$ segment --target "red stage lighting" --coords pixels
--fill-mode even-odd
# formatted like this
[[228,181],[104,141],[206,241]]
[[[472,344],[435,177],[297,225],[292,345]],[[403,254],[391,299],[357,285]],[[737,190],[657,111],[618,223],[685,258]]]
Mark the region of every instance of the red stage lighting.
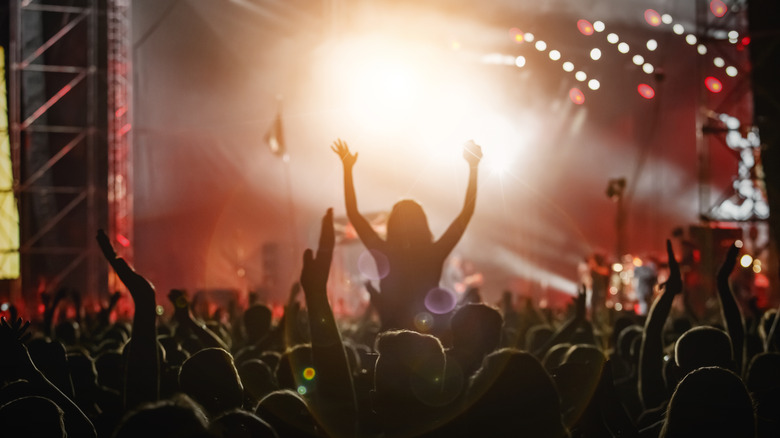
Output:
[[710,76],[705,79],[705,85],[708,90],[713,93],[718,93],[722,91],[723,90],[723,86],[721,82],[717,78]]
[[585,97],[582,91],[575,87],[570,90],[569,95],[570,98],[573,103],[579,105],[583,104],[585,101]]
[[121,234],[116,233],[116,240],[121,246],[125,247],[129,247],[131,242],[128,238]]
[[660,14],[656,11],[652,9],[647,9],[644,14],[644,19],[645,17],[646,22],[652,26],[659,26],[662,22]]
[[588,36],[593,34],[594,33],[594,29],[592,24],[588,21],[584,19],[580,19],[577,23],[578,30],[584,35]]
[[727,5],[721,0],[712,0],[710,4],[710,9],[714,16],[719,17],[719,18],[724,16],[728,10]]
[[655,96],[655,92],[653,88],[649,85],[645,84],[640,84],[637,89],[639,94],[646,99],[651,99]]

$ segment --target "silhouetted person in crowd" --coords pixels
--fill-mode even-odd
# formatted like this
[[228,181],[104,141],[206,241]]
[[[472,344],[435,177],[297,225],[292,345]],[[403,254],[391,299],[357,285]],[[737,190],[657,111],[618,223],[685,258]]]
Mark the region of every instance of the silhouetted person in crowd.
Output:
[[358,154],[352,154],[344,141],[337,140],[331,148],[342,160],[344,175],[344,185],[347,216],[354,227],[360,239],[373,256],[378,265],[387,265],[390,271],[380,282],[380,294],[373,297],[384,329],[401,328],[416,330],[415,316],[426,310],[425,299],[428,293],[439,286],[444,262],[463,234],[474,212],[476,199],[478,166],[482,156],[481,148],[471,141],[464,150],[464,157],[469,166],[469,179],[464,204],[460,213],[440,238],[435,241],[429,228],[426,216],[420,204],[411,200],[402,200],[395,204],[388,219],[386,239],[382,239],[360,213],[358,209],[352,173]]
[[500,343],[503,321],[498,310],[484,304],[468,304],[458,309],[454,314],[450,323],[452,335],[452,347],[448,352],[448,368],[450,359],[454,360],[459,366],[464,376],[469,377],[481,366],[483,358],[498,348]]
[[217,348],[208,348],[199,351],[186,360],[180,369],[179,382],[181,390],[201,405],[210,417],[215,416],[227,411],[241,407],[243,402],[243,387],[231,355],[224,350]]

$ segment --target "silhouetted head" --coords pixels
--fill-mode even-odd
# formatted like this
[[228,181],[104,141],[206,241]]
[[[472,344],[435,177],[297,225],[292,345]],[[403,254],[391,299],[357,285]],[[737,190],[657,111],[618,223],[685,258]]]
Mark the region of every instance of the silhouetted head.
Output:
[[615,352],[624,360],[631,363],[637,363],[632,353],[632,345],[635,339],[641,337],[643,333],[643,328],[638,325],[630,325],[622,330],[619,335],[615,347]]
[[248,308],[244,314],[243,322],[245,331],[247,335],[248,340],[252,343],[263,338],[270,332],[272,321],[272,313],[270,308],[264,305],[256,304]]
[[772,391],[776,392],[780,391],[780,353],[773,352],[771,353],[761,353],[753,357],[750,362],[745,381],[748,390],[753,393],[766,392]]
[[117,351],[105,351],[95,358],[95,368],[97,372],[98,382],[101,386],[122,392],[123,387],[124,371],[124,364],[122,354]]
[[529,353],[507,348],[492,353],[485,358],[482,366],[471,379],[466,395],[466,401],[472,405],[467,413],[468,436],[487,437],[503,436],[544,437],[556,438],[569,436],[562,421],[560,401],[554,382],[538,360]]
[[312,346],[309,344],[298,344],[286,350],[282,355],[275,371],[276,380],[280,389],[289,389],[296,390],[299,384],[303,379],[303,371],[307,368],[313,366],[312,351]]
[[243,399],[243,391],[242,384],[230,353],[220,348],[208,348],[199,351],[186,360],[182,365],[179,374],[180,389],[203,407],[209,415],[216,415],[229,410],[241,407]]
[[684,377],[678,385],[669,402],[665,422],[660,437],[666,438],[689,437],[707,437],[754,438],[756,431],[755,417],[752,400],[740,378],[731,371],[717,367],[706,367],[695,370]]
[[551,373],[562,364],[567,353],[572,344],[569,343],[560,343],[562,344],[557,344],[548,350],[543,359],[542,363],[545,369],[549,373]]
[[439,339],[433,336],[405,330],[383,332],[377,337],[375,349],[379,354],[376,361],[374,375],[373,406],[386,428],[408,427],[412,428],[431,426],[435,411],[440,406],[444,383],[445,359],[444,351]]
[[23,437],[65,437],[66,433],[63,418],[63,412],[54,402],[47,398],[35,396],[18,398],[0,406],[0,422],[4,436]]
[[553,334],[553,330],[549,326],[542,324],[531,327],[526,333],[525,338],[525,349],[530,352],[534,352],[546,344]]
[[216,438],[278,438],[278,435],[270,425],[255,415],[241,410],[236,410],[224,414],[214,419],[210,424],[209,429]]
[[273,392],[262,399],[256,409],[255,414],[270,425],[280,437],[301,437],[318,436],[316,423],[303,399],[295,392],[288,390],[279,390]]
[[395,204],[388,218],[387,227],[387,243],[395,247],[408,248],[433,243],[433,236],[428,225],[427,217],[421,205],[415,201],[411,200],[402,200]]
[[244,388],[245,400],[244,405],[248,408],[256,406],[260,399],[278,388],[274,374],[268,365],[258,359],[253,359],[244,362],[237,368]]
[[675,345],[675,362],[680,371],[682,376],[698,368],[712,366],[716,366],[728,369],[734,369],[731,339],[724,331],[709,326],[699,326],[685,332],[677,341]]
[[117,427],[112,436],[114,438],[203,438],[210,437],[207,427],[208,422],[201,408],[188,397],[180,394],[170,399],[144,405],[135,410],[128,413]]
[[454,349],[470,351],[480,354],[480,364],[483,356],[488,354],[498,347],[501,339],[503,320],[497,309],[484,304],[468,304],[457,309],[451,320],[452,344]]

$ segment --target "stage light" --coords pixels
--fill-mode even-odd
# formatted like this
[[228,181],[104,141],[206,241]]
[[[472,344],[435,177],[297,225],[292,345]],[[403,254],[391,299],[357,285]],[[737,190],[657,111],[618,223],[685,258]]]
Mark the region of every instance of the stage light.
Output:
[[662,22],[665,24],[671,24],[673,20],[671,15],[667,14],[663,14],[661,17]]
[[596,21],[593,23],[593,27],[596,32],[601,32],[605,30],[605,24],[601,21]]
[[592,90],[598,90],[600,87],[600,83],[599,81],[595,79],[591,79],[588,83],[588,87]]
[[638,66],[644,64],[644,59],[641,55],[637,54],[638,55],[634,55],[632,59],[633,63]]
[[520,68],[524,67],[526,64],[526,58],[523,56],[517,56],[515,59],[515,65]]
[[570,90],[569,95],[570,98],[573,103],[579,105],[583,104],[585,102],[585,98],[583,93],[582,92],[582,91],[575,87]]
[[728,36],[729,40],[737,40],[739,37],[739,33],[735,30],[733,30],[728,32]]
[[547,45],[544,41],[540,40],[535,43],[535,47],[538,51],[542,51],[546,50],[547,46]]
[[623,306],[622,303],[618,302],[614,304],[614,309],[617,311],[621,311],[623,310]]
[[614,33],[611,33],[607,35],[607,41],[612,44],[616,44],[619,40],[619,39],[618,35]]
[[646,46],[649,51],[654,51],[658,48],[658,44],[656,40],[652,39],[651,39],[647,41]]
[[707,52],[707,48],[705,45],[701,44],[700,43],[697,47],[697,52],[701,55],[705,55]]
[[652,74],[654,71],[654,67],[653,65],[649,63],[645,63],[642,67],[643,71],[648,74]]
[[563,70],[567,72],[571,72],[574,70],[574,66],[572,62],[567,61],[562,64],[562,66]]
[[625,54],[626,52],[627,54],[630,50],[630,48],[628,44],[624,42],[620,42],[622,43],[618,44],[618,51]]
[[734,243],[735,247],[740,248],[744,247],[743,246],[743,242],[740,240],[736,240]]
[[684,26],[678,23],[673,26],[673,32],[678,35],[682,35],[685,31]]
[[585,72],[581,71],[577,71],[575,74],[575,79],[581,82],[583,82],[587,79],[587,75]]
[[737,76],[738,72],[737,68],[733,66],[728,66],[730,67],[726,67],[725,72],[729,77],[733,77]]
[[746,46],[750,44],[751,40],[752,39],[748,36],[746,36],[742,38],[741,42],[743,46]]
[[602,54],[601,50],[597,48],[595,48],[590,51],[590,56],[592,60],[598,60],[601,58]]
[[647,9],[644,13],[644,17],[647,23],[655,27],[660,25],[661,23],[661,18],[660,14],[656,11],[652,9]]
[[697,43],[697,39],[695,35],[691,34],[687,34],[685,38],[686,42],[690,45],[694,45]]
[[720,57],[715,57],[713,60],[713,64],[717,67],[721,68],[725,66],[725,61]]
[[594,33],[594,29],[592,24],[588,21],[583,19],[579,19],[577,23],[578,30],[584,35],[588,36],[593,34]]
[[742,267],[746,268],[750,266],[753,262],[753,257],[748,254],[744,254],[740,259],[740,263]]
[[708,90],[713,93],[717,93],[721,92],[723,88],[722,84],[717,78],[710,76],[705,79],[705,85]]
[[549,58],[554,61],[556,61],[560,59],[561,57],[561,55],[559,51],[557,50],[551,50],[549,53]]
[[640,84],[637,89],[639,94],[644,98],[647,99],[651,99],[655,96],[655,92],[653,88],[649,85],[645,84]]
[[719,18],[723,17],[726,13],[728,9],[725,3],[721,0],[712,0],[710,4],[710,9],[713,14],[714,15]]
[[516,28],[511,28],[510,31],[510,35],[512,38],[516,43],[520,43],[524,41],[524,37],[523,33],[520,29]]
[[[760,273],[762,269],[760,264],[754,264],[753,267],[753,272],[758,274],[759,273]],[[755,260],[755,262],[758,262],[758,260]]]
[[535,37],[534,36],[532,33],[528,32],[523,35],[525,41],[529,42],[533,42]]

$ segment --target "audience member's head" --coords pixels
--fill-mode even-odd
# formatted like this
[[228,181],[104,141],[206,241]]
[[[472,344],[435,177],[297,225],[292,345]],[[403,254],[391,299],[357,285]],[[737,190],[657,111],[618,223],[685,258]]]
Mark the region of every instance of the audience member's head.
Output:
[[255,343],[265,337],[271,331],[272,317],[272,313],[270,308],[261,304],[254,304],[245,311],[243,320],[245,333],[246,332],[248,343]]
[[244,407],[251,408],[255,407],[262,398],[279,388],[278,387],[274,374],[269,367],[265,363],[258,359],[251,359],[239,365],[238,370],[244,389],[245,398]]
[[231,355],[223,349],[217,348],[208,348],[199,351],[186,360],[179,371],[179,382],[181,390],[202,406],[210,416],[216,415],[229,410],[241,407],[243,399],[243,387]]
[[58,438],[67,436],[63,419],[63,411],[54,402],[47,398],[35,396],[26,396],[13,400],[0,406],[0,423],[3,436],[22,437]]
[[707,437],[754,438],[756,431],[756,421],[751,398],[740,378],[731,371],[717,367],[704,367],[693,371],[685,376],[678,385],[668,405],[666,419],[660,436],[664,438],[691,437]]
[[685,332],[678,340],[675,346],[675,362],[682,376],[698,368],[713,366],[729,369],[734,369],[734,364],[731,341],[728,335],[722,330],[706,326],[699,326]]
[[275,430],[279,437],[309,437],[318,436],[316,422],[310,412],[304,400],[296,393],[290,390],[277,390],[266,396],[262,399],[255,410],[255,414],[261,419],[267,423]]
[[482,366],[472,378],[466,394],[466,400],[471,406],[467,412],[468,436],[489,437],[503,436],[556,437],[567,437],[568,433],[562,421],[560,401],[554,382],[538,360],[530,354],[512,349],[502,349],[487,355]]
[[453,350],[456,354],[465,374],[469,375],[479,367],[484,357],[496,349],[500,344],[503,321],[499,311],[484,304],[469,304],[457,309],[451,320],[452,342]]
[[235,410],[223,414],[211,421],[209,428],[215,438],[278,438],[278,435],[270,425],[255,415],[251,413],[240,410]]
[[188,397],[180,394],[171,399],[145,405],[128,413],[114,432],[113,438],[206,438],[210,436],[208,430],[208,422],[205,415],[199,406]]
[[402,248],[408,248],[425,244],[430,244],[433,240],[433,235],[430,230],[425,212],[420,204],[415,201],[406,199],[398,202],[393,206],[387,222],[387,241],[389,245]]

